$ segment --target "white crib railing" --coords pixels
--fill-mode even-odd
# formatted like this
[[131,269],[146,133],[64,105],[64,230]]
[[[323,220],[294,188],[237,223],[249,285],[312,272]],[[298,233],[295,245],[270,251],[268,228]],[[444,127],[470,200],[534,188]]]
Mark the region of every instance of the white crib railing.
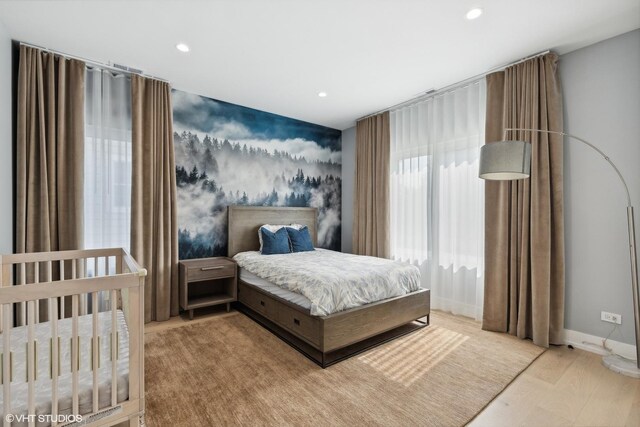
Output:
[[[139,425],[144,415],[144,280],[147,272],[123,249],[87,250],[18,254],[0,256],[0,327],[2,351],[0,355],[0,378],[2,394],[3,426],[22,425],[32,426],[65,424],[70,420],[80,420],[68,415],[82,415],[83,425],[112,425],[127,421],[132,425]],[[119,397],[119,383],[126,385],[127,394]],[[124,315],[125,327],[118,320],[120,309]],[[128,353],[128,364],[121,361],[121,353]],[[110,395],[110,400],[105,402],[105,395]]]

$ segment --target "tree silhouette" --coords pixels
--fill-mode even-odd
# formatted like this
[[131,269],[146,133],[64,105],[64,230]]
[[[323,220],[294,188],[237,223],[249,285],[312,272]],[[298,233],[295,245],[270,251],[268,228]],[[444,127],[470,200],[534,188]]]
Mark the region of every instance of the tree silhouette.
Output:
[[194,184],[198,181],[199,175],[199,174],[198,170],[196,166],[194,166],[188,177],[188,181],[190,184]]

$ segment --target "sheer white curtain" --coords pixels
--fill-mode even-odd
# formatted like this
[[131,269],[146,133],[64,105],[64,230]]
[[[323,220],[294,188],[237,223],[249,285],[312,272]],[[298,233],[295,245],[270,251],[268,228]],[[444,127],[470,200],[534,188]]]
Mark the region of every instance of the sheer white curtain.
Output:
[[[85,121],[85,166],[84,247],[88,249],[96,248],[121,247],[129,249],[130,242],[132,146],[131,148],[131,84],[128,76],[104,70],[87,68],[86,74]],[[89,266],[90,273],[93,266]]]
[[483,242],[484,185],[478,174],[480,148],[484,143],[486,81],[482,80],[391,112],[391,252],[394,259],[411,262],[420,268],[422,275],[422,286],[431,290],[431,307],[475,318],[481,320],[483,300]]

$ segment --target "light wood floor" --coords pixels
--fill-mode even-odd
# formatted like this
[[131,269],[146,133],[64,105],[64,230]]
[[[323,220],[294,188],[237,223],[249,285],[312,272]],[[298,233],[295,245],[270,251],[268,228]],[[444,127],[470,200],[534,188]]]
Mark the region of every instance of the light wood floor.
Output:
[[[470,423],[470,427],[531,426],[640,426],[640,380],[633,379],[614,373],[602,366],[600,356],[577,349],[571,350],[564,346],[549,349],[521,374]],[[145,326],[145,334],[182,326],[189,322],[187,316],[173,318],[165,322],[153,322]],[[226,312],[219,308],[199,310],[198,315],[192,322],[202,322],[213,316],[226,316]]]
[[550,348],[521,374],[470,423],[471,427],[489,426],[493,427],[508,426],[640,426],[640,380],[622,376],[611,371],[601,365],[601,356],[577,349],[571,350],[563,346]]

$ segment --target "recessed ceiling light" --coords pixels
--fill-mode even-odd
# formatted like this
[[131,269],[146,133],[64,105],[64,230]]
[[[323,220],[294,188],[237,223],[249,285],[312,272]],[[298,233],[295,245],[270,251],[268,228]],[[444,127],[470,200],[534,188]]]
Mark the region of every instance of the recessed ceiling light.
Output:
[[466,17],[469,20],[473,20],[481,16],[483,12],[484,11],[480,8],[475,8],[471,9],[467,12]]
[[327,93],[325,92],[320,92],[319,91],[318,96],[323,98],[326,97],[327,97]]
[[177,49],[182,52],[186,53],[190,51],[190,50],[189,46],[183,43],[178,43],[176,46]]

